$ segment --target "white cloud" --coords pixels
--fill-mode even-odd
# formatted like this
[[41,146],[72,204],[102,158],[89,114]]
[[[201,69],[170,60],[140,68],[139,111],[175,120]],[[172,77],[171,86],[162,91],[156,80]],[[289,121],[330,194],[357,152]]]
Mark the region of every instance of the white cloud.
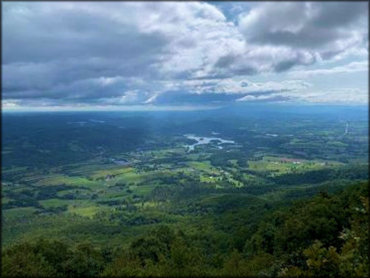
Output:
[[306,70],[292,71],[288,74],[296,78],[305,78],[313,76],[322,75],[334,74],[343,73],[364,72],[368,72],[368,62],[366,61],[362,61],[358,62],[352,62],[342,66],[333,67],[329,68],[323,68],[310,70]]
[[305,93],[300,94],[298,99],[305,102],[318,103],[326,103],[335,104],[333,103],[342,104],[364,104],[368,103],[368,91],[355,88],[342,88],[340,89],[336,89],[321,91],[309,91]]

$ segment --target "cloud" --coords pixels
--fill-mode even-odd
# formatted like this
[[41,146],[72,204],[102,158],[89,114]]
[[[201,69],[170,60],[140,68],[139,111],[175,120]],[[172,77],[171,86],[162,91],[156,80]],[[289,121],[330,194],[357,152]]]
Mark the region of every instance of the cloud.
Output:
[[342,104],[346,105],[351,104],[362,104],[367,103],[368,99],[367,91],[355,88],[343,88],[339,89],[334,89],[322,91],[309,89],[297,92],[298,91],[273,91],[269,94],[266,95],[262,94],[248,94],[236,100],[242,102],[268,102],[292,102],[314,103],[337,104]]
[[288,74],[296,78],[305,78],[313,76],[324,75],[329,75],[343,73],[365,72],[369,71],[368,70],[368,62],[366,61],[362,61],[358,62],[352,62],[345,65],[329,68],[323,68],[311,70],[306,70],[292,71]]
[[[212,47],[215,42],[225,41],[225,48],[233,42],[232,37],[237,31],[226,20],[222,13],[211,5],[200,3],[73,3],[5,3],[4,8],[3,49],[4,97],[17,99],[22,98],[39,98],[43,96],[50,99],[77,100],[96,100],[119,96],[124,97],[132,91],[145,89],[137,83],[130,82],[131,79],[146,79],[154,83],[158,80],[189,77],[203,71],[220,50]],[[119,78],[119,82],[104,87],[97,81],[102,78]]]
[[344,52],[354,51],[360,48],[368,49],[366,44],[368,33],[367,28],[368,2],[285,2],[278,5],[274,3],[265,3],[253,9],[248,13],[240,16],[239,21],[239,28],[249,43],[257,45],[267,45],[288,47],[293,51],[303,51],[308,55],[322,59],[330,59]]
[[[193,80],[183,81],[178,81],[178,83],[171,83],[171,85],[167,85],[168,90],[162,93],[158,93],[147,100],[146,103],[157,104],[169,104],[173,105],[184,104],[205,104],[216,105],[239,101],[286,101],[296,94],[311,87],[310,83],[300,80],[293,80],[278,82],[254,82],[245,79],[239,80],[230,78],[226,79]],[[289,93],[289,97],[285,94]]]
[[[338,59],[347,53],[367,54],[366,3],[298,3],[293,2],[276,4],[239,3],[228,8],[228,4],[216,5],[200,2],[39,2],[9,2],[3,4],[3,83],[3,99],[10,103],[21,105],[121,105],[208,104],[234,102],[241,99],[280,100],[295,99],[300,91],[312,86],[309,82],[300,80],[313,75],[320,74],[318,70],[305,71],[304,67],[322,60]],[[290,75],[294,79],[277,82],[253,82],[245,78],[266,73],[277,74],[288,71],[297,66],[301,68]],[[348,69],[353,71],[364,66],[355,63]],[[340,67],[327,70],[340,72]]]
[[299,94],[299,99],[304,102],[317,103],[340,104],[348,105],[349,104],[363,104],[368,102],[368,91],[355,88],[342,88],[338,89],[333,89],[322,91],[315,90],[311,91],[308,91],[303,94]]

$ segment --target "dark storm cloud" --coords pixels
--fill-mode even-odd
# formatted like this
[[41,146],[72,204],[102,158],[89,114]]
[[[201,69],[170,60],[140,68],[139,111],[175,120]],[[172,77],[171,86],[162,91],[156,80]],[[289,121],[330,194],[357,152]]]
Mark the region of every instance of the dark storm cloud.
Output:
[[[321,53],[327,51],[328,47],[334,51],[341,52],[345,50],[344,47],[349,47],[361,42],[366,35],[367,37],[366,19],[368,15],[368,2],[350,2],[287,2],[276,5],[273,3],[265,3],[245,16],[240,18],[240,28],[248,42],[265,45],[266,44],[286,46],[307,49]],[[354,27],[362,27],[359,29]]]
[[[164,54],[164,48],[168,41],[162,34],[156,32],[146,33],[138,30],[137,26],[127,23],[120,23],[113,17],[111,18],[94,10],[65,7],[58,9],[60,3],[31,3],[24,5],[17,3],[8,3],[4,5],[3,46],[3,97],[12,99],[33,98],[67,99],[84,100],[105,98],[125,95],[125,90],[129,90],[122,79],[138,76],[142,78],[148,76],[155,77],[156,71],[150,67],[160,61],[160,55]],[[121,80],[113,85],[103,85],[99,80],[106,76],[111,77],[120,76]]]
[[[159,52],[167,42],[166,38],[159,33],[154,32],[149,34],[143,33],[134,25],[127,22],[120,22],[116,19],[96,10],[83,9],[76,5],[74,9],[66,7],[62,8],[61,3],[31,3],[27,5],[7,3],[3,12],[4,16],[3,35],[4,44],[3,53],[3,64],[28,61],[34,63],[65,59],[77,59],[81,61],[93,57],[103,57],[107,60],[119,60],[129,62],[133,62]],[[102,9],[108,7],[106,3],[102,3]]]
[[[255,75],[266,71],[277,72],[277,73],[289,70],[291,68],[297,65],[303,65],[305,66],[314,64],[316,62],[316,58],[313,53],[302,51],[289,51],[276,48],[277,49],[267,49],[261,53],[247,52],[238,55],[234,54],[228,54],[219,58],[214,66],[214,72],[218,73],[217,77],[228,77],[234,75]],[[261,61],[270,61],[267,63],[261,63]]]

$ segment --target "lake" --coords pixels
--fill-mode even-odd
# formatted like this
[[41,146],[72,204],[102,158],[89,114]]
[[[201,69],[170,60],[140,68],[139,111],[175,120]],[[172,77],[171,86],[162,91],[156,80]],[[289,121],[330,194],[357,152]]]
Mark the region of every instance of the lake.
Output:
[[[191,134],[185,134],[184,136],[188,138],[189,139],[196,140],[197,142],[193,144],[187,145],[185,146],[188,147],[188,152],[194,150],[195,146],[204,144],[208,144],[212,142],[212,141],[216,141],[217,143],[217,145],[225,144],[225,143],[229,144],[233,144],[236,142],[232,140],[227,140],[217,137],[210,137],[198,136]],[[222,146],[217,146],[221,149],[222,149]]]

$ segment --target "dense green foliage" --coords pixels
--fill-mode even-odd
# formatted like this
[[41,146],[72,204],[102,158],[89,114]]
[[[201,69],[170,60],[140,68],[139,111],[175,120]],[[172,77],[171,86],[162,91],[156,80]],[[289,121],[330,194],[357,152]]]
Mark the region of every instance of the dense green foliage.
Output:
[[[184,233],[182,227],[173,228],[163,225],[150,230],[144,235],[136,237],[127,245],[110,248],[98,247],[86,242],[72,244],[60,241],[40,239],[33,242],[23,242],[10,246],[4,250],[2,255],[3,261],[2,276],[52,276],[56,277],[103,276],[202,276],[206,275],[215,276],[274,276],[367,277],[369,268],[368,248],[369,244],[369,214],[368,183],[353,185],[341,192],[335,194],[321,193],[307,200],[294,202],[291,206],[280,206],[268,211],[253,227],[244,226],[242,221],[236,222],[230,217],[223,217],[222,225],[230,227],[229,234],[219,233],[220,227],[214,226],[212,231],[204,233],[200,231]],[[238,218],[250,217],[242,209],[236,212]]]

